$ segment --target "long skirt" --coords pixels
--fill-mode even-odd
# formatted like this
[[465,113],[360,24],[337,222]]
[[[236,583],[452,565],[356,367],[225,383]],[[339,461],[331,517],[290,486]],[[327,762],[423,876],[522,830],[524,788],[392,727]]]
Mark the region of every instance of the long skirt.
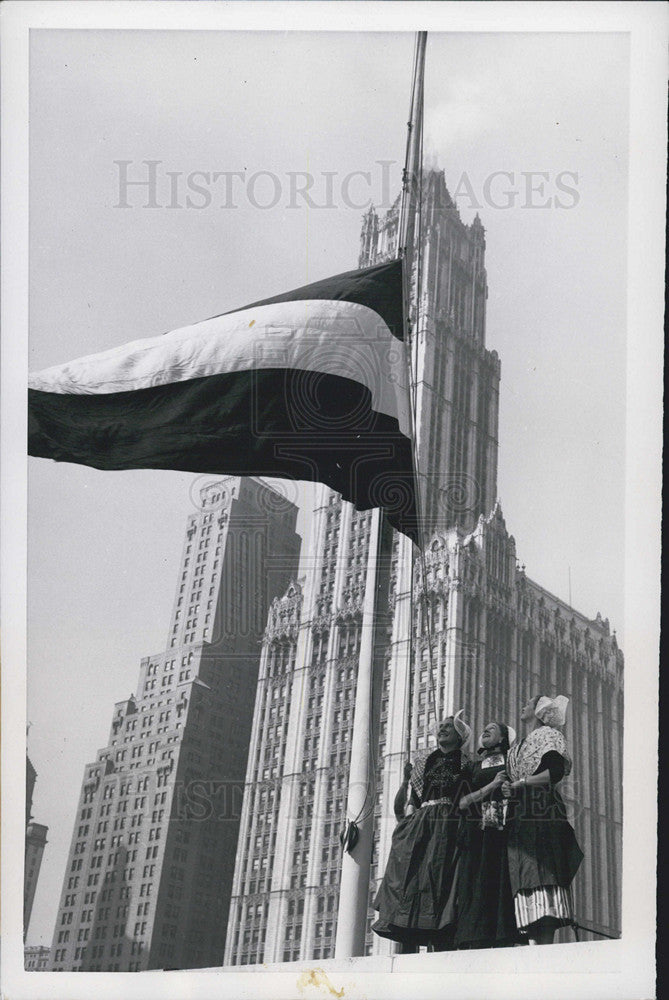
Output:
[[457,924],[455,943],[457,947],[486,947],[510,945],[519,940],[514,913],[514,905],[508,869],[506,831],[489,827],[482,829],[476,821],[466,820],[463,824],[460,843],[461,856],[458,870],[457,899]]
[[583,855],[572,827],[566,818],[564,805],[557,791],[536,791],[532,793],[528,791],[524,800],[515,804],[511,820],[508,824],[508,852],[511,887],[515,898],[517,925],[525,930],[544,918],[559,925],[570,923],[572,918],[571,895],[568,891],[582,861]]
[[583,857],[572,827],[566,820],[547,819],[535,821],[520,818],[509,823],[508,836],[508,853],[511,884],[514,894],[520,891],[550,885],[570,886]]
[[393,834],[391,849],[383,879],[373,904],[380,917],[371,927],[378,935],[410,945],[437,943],[446,948],[455,926],[455,888],[456,852],[459,819],[457,815],[450,815],[454,807],[447,804],[427,805],[399,822]]

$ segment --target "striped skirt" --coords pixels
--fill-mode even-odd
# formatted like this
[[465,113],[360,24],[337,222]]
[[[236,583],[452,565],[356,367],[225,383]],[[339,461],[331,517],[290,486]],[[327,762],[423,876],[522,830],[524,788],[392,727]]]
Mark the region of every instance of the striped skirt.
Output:
[[519,930],[526,931],[530,926],[543,919],[549,919],[558,926],[570,925],[573,921],[573,908],[571,887],[564,887],[556,885],[549,885],[527,890],[519,890],[514,898],[516,923]]

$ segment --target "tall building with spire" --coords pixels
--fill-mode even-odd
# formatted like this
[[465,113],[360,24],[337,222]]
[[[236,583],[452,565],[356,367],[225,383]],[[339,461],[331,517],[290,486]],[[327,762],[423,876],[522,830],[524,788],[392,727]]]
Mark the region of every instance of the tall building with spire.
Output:
[[[443,171],[425,173],[412,281],[416,303],[411,359],[416,390],[416,432],[424,537],[424,565],[403,535],[388,538],[383,601],[375,626],[378,685],[370,728],[370,748],[376,759],[375,782],[366,808],[374,811],[374,843],[369,893],[367,953],[388,953],[391,943],[373,936],[371,903],[386,860],[395,823],[392,804],[408,754],[427,744],[433,719],[462,706],[476,730],[495,717],[516,721],[521,703],[530,693],[571,694],[571,716],[565,733],[574,750],[575,768],[567,793],[586,858],[575,887],[578,917],[597,929],[615,935],[620,929],[622,702],[622,654],[606,620],[585,617],[532,582],[517,563],[515,541],[507,531],[497,496],[498,426],[500,361],[486,346],[485,234],[479,218],[465,226],[446,188]],[[342,850],[339,838],[345,820],[365,584],[367,578],[371,514],[356,512],[334,492],[321,488],[314,512],[313,544],[304,561],[303,572],[272,605],[264,637],[226,944],[225,965],[333,957],[336,932]],[[396,254],[399,200],[382,218],[372,208],[363,219],[359,267],[370,266]]]
[[[422,515],[425,534],[457,524],[470,527],[479,515],[489,513],[497,496],[498,428],[500,364],[497,352],[486,349],[486,304],[488,293],[485,260],[485,233],[478,214],[470,226],[463,223],[448,191],[442,171],[429,171],[424,177],[421,218],[412,279],[415,306],[412,367],[416,390],[416,433],[419,449],[418,469],[421,480]],[[372,206],[363,220],[359,266],[364,268],[393,257],[396,252],[400,198],[381,219]]]
[[172,614],[165,651],[141,660],[137,693],[115,704],[107,744],[85,768],[51,950],[50,967],[54,970],[87,971],[137,971],[154,968],[195,968],[221,964],[258,672],[259,645],[272,601],[285,591],[298,568],[299,538],[295,532],[297,508],[260,479],[229,476],[201,488],[196,509],[188,518]]

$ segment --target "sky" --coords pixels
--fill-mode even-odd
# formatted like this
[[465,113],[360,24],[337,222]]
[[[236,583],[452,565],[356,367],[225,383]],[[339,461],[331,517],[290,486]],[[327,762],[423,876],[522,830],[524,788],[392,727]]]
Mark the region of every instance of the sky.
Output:
[[[32,31],[30,134],[30,366],[31,371],[172,329],[356,266],[361,218],[371,200],[383,210],[400,188],[414,36],[408,34],[107,31]],[[498,491],[507,524],[529,576],[566,601],[588,616],[608,616],[624,648],[623,606],[628,118],[628,43],[624,34],[487,34],[431,34],[426,57],[425,163],[441,167],[466,223],[478,212],[486,230],[488,283],[487,343],[502,359]],[[140,659],[165,647],[186,519],[207,476],[151,471],[112,473],[30,458],[28,544],[28,749],[38,774],[33,806],[35,820],[50,828],[27,942],[50,944],[83,769],[107,740],[113,705],[135,690]],[[155,207],[147,207],[147,187],[122,187],[121,181],[147,178],[146,160],[156,164]],[[308,539],[310,490],[303,490],[298,528]],[[304,172],[314,179],[307,198],[300,193]]]

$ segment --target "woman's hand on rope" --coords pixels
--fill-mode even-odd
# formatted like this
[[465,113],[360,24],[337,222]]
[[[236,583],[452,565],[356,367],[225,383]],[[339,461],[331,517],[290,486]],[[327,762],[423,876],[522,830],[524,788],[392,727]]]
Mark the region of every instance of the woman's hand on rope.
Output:
[[492,780],[482,789],[480,791],[476,797],[472,796],[472,801],[484,800],[495,793],[499,789],[502,784],[508,781],[508,777],[505,771],[501,771],[496,773]]
[[513,792],[512,783],[506,777],[501,785],[501,791],[504,798],[509,798],[513,797]]

